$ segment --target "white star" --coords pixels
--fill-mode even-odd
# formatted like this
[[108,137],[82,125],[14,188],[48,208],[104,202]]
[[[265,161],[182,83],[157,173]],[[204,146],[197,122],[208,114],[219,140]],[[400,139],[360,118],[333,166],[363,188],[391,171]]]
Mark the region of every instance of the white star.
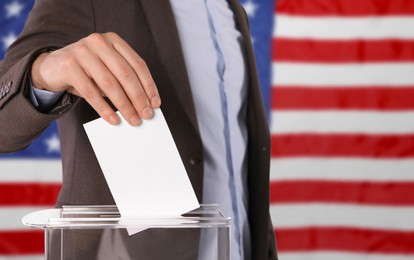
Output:
[[7,14],[6,17],[9,18],[17,16],[17,17],[21,15],[21,13],[25,6],[16,0],[9,4],[8,4],[5,6]]
[[7,50],[10,45],[15,41],[17,37],[15,33],[12,30],[8,35],[8,36],[1,38],[1,40],[3,43],[3,49],[6,50]]
[[60,142],[58,137],[57,134],[54,134],[48,138],[44,141],[47,147],[47,152],[50,153],[57,152],[55,153],[60,153]]
[[256,11],[258,7],[257,3],[256,5],[252,0],[248,0],[243,4],[242,5],[244,8],[246,12],[249,17],[254,17],[256,13]]

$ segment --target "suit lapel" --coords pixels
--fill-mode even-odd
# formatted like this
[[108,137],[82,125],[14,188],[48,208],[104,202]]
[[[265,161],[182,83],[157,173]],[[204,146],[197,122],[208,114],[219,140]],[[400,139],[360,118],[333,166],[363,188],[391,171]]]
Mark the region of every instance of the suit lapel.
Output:
[[[254,137],[261,136],[264,140],[267,138],[266,133],[262,131],[268,129],[266,114],[261,91],[255,57],[252,44],[250,40],[250,33],[248,21],[248,18],[244,10],[239,4],[237,0],[228,0],[235,15],[236,23],[244,39],[244,48],[248,71],[249,76],[248,89],[248,104],[247,119],[249,135]],[[257,140],[248,140],[252,149],[251,145]],[[262,146],[267,143],[266,141],[257,145]]]
[[187,172],[196,194],[200,202],[202,201],[203,173],[203,163],[193,163],[194,156],[202,156],[203,152],[203,146],[198,127],[194,103],[178,33],[172,9],[169,0],[141,0],[141,4],[145,14],[155,45],[149,60],[148,63],[154,65],[151,69],[160,93],[162,101],[162,109],[179,151]]
[[[153,35],[157,50],[165,70],[173,84],[167,90],[163,91],[169,95],[175,96],[180,100],[180,104],[184,104],[182,113],[186,115],[191,122],[192,126],[199,132],[191,89],[189,82],[184,59],[175,20],[169,0],[142,0],[141,3],[147,17],[146,17]],[[258,81],[258,77],[253,50],[250,40],[250,35],[248,22],[246,16],[236,0],[228,0],[229,3],[235,15],[236,23],[245,40],[245,52],[248,66],[249,80],[248,86],[250,95],[249,102],[259,106],[261,110],[266,111],[262,108],[260,87]],[[261,113],[257,116],[261,117],[259,121],[263,119],[266,123],[266,115]]]
[[[185,64],[180,41],[174,17],[169,0],[142,0],[141,3],[147,17],[146,17],[152,33],[156,48],[164,68],[172,84],[168,89],[163,89],[163,91],[169,98],[173,97],[178,99],[181,102],[176,102],[184,105],[181,112],[190,120],[193,127],[198,131],[198,127],[193,99]],[[173,109],[182,109],[177,107],[176,107]]]

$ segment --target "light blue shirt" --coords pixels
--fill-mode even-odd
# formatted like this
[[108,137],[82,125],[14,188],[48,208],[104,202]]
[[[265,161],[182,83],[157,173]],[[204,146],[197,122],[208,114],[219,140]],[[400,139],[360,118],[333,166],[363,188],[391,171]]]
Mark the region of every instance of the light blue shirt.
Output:
[[[232,217],[231,250],[233,260],[244,260],[251,259],[251,241],[247,213],[248,202],[247,185],[247,135],[246,116],[247,76],[242,37],[236,27],[234,15],[226,0],[170,0],[178,30],[195,105],[199,127],[204,149],[204,171],[203,204],[219,204],[224,215]],[[39,103],[41,107],[47,106],[51,101],[58,96],[32,89],[31,98],[35,106]],[[207,246],[200,246],[200,259],[206,260],[213,259],[214,250]],[[202,234],[201,245],[210,241],[208,234]]]
[[246,112],[247,78],[246,65],[244,57],[243,42],[241,34],[236,27],[234,15],[226,0],[170,0],[175,18],[180,38],[196,110],[199,127],[204,148],[204,174],[203,203],[218,203],[223,213],[232,218],[232,259],[250,259],[251,249],[250,232],[247,215],[247,160],[246,156],[247,142]]

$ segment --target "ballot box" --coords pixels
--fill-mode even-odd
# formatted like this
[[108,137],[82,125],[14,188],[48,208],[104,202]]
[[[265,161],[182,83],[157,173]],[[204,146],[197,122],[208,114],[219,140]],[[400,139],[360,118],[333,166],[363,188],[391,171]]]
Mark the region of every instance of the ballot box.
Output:
[[143,259],[147,260],[158,259],[230,260],[230,238],[231,218],[223,216],[217,205],[201,205],[201,207],[182,216],[160,217],[141,217],[127,218],[121,217],[116,206],[66,206],[62,208],[41,210],[26,215],[22,220],[23,224],[30,227],[43,229],[45,234],[45,260],[53,260],[98,259],[96,260],[117,259],[127,260]]

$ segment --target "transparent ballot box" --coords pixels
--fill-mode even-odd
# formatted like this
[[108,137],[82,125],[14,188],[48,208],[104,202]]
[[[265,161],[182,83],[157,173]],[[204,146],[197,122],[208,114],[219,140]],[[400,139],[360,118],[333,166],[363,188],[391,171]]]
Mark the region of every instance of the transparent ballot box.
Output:
[[122,218],[116,206],[64,206],[63,208],[42,210],[28,214],[22,220],[26,226],[43,229],[45,233],[45,260],[81,260],[85,259],[110,260],[116,259],[123,260],[129,260],[142,259],[146,260],[165,259],[172,260],[176,259],[185,260],[230,260],[230,218],[224,217],[216,205],[202,205],[200,208],[178,217],[132,218]]

